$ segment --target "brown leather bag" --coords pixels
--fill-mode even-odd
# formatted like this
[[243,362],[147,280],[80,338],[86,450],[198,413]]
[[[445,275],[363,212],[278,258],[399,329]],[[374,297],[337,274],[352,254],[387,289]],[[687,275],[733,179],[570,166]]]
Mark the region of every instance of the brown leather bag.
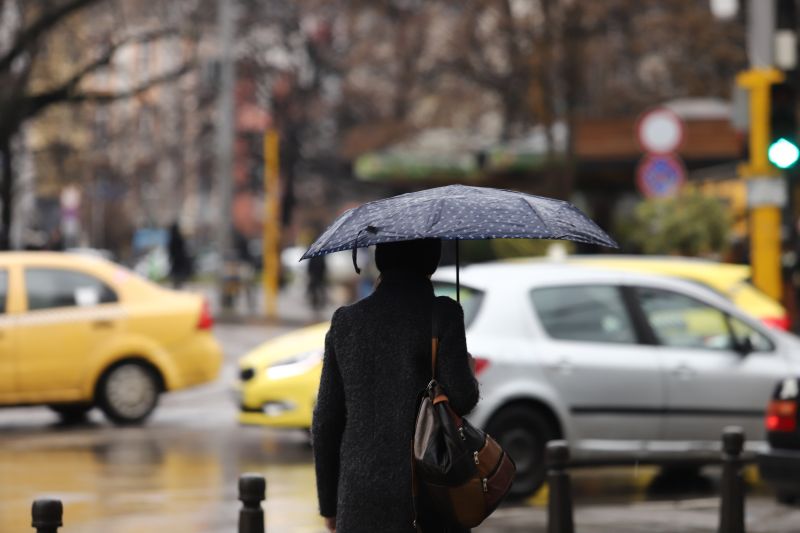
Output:
[[432,339],[432,379],[423,394],[418,409],[413,440],[412,472],[416,499],[418,490],[427,495],[433,506],[447,522],[466,528],[476,527],[491,514],[510,490],[515,474],[515,463],[493,438],[455,413],[450,406],[447,394],[436,380],[435,372],[438,347],[437,322],[434,318],[434,335]]

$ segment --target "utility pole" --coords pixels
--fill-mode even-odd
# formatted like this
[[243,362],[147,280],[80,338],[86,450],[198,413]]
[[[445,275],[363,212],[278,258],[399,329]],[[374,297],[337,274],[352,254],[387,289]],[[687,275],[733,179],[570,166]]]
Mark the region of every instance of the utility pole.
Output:
[[231,213],[233,176],[234,104],[235,61],[232,54],[235,10],[234,0],[217,0],[218,16],[218,27],[221,53],[219,60],[220,86],[218,100],[218,116],[216,132],[216,163],[216,186],[218,205],[217,245],[220,258],[218,277],[218,288],[223,311],[229,311],[233,302],[226,285],[227,271],[231,268],[232,250],[232,217]]
[[[783,53],[785,36],[776,44],[776,3],[784,0],[750,0],[748,7],[747,49],[751,68],[739,74],[736,79],[738,85],[749,92],[749,161],[739,167],[739,176],[747,181],[748,191],[750,254],[750,259],[754,284],[772,298],[781,301],[783,296],[781,270],[781,209],[786,203],[786,187],[784,175],[770,161],[773,104],[771,97],[773,86],[784,81],[785,73],[774,68],[777,49],[782,64],[787,54]],[[787,65],[781,64],[785,70]]]
[[278,130],[274,128],[270,128],[265,132],[263,141],[264,161],[264,216],[263,229],[262,276],[266,318],[274,320],[277,316],[277,299],[279,286],[280,266],[280,228],[281,224],[280,207],[280,170],[279,156],[280,138]]

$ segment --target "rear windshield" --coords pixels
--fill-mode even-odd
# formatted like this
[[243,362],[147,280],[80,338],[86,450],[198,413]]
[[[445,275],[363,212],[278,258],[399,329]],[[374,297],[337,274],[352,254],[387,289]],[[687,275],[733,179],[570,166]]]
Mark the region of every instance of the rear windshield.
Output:
[[[460,302],[464,312],[465,324],[465,328],[469,328],[477,315],[483,298],[483,292],[463,285],[460,286]],[[434,291],[437,296],[446,296],[456,300],[456,284],[447,282],[433,281]]]

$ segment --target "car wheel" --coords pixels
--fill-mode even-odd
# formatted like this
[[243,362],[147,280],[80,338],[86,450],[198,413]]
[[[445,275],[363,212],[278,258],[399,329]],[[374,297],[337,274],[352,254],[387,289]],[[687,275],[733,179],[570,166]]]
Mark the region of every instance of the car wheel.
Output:
[[86,421],[88,412],[94,407],[90,404],[55,404],[47,406],[53,411],[58,414],[62,423],[68,425],[81,423]]
[[524,406],[512,406],[502,410],[492,418],[487,427],[487,432],[494,437],[514,461],[516,466],[516,475],[509,496],[515,498],[525,497],[533,494],[540,488],[544,481],[546,470],[544,455],[545,446],[548,441],[557,438],[557,432],[549,418],[542,412],[533,408]]
[[97,403],[107,418],[116,424],[127,425],[142,423],[152,412],[156,406],[161,388],[159,378],[152,369],[138,362],[126,362],[110,368],[100,380],[97,391]]
[[794,505],[798,503],[799,496],[796,492],[782,490],[777,492],[776,497],[777,502],[784,505]]

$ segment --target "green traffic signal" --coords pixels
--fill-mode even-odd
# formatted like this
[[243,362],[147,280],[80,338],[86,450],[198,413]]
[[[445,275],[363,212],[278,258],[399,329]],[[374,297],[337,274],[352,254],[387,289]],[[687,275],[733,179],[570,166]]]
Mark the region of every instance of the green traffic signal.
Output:
[[791,167],[800,159],[800,150],[797,145],[784,138],[780,138],[771,144],[768,149],[768,158],[770,162],[779,168],[784,169]]

